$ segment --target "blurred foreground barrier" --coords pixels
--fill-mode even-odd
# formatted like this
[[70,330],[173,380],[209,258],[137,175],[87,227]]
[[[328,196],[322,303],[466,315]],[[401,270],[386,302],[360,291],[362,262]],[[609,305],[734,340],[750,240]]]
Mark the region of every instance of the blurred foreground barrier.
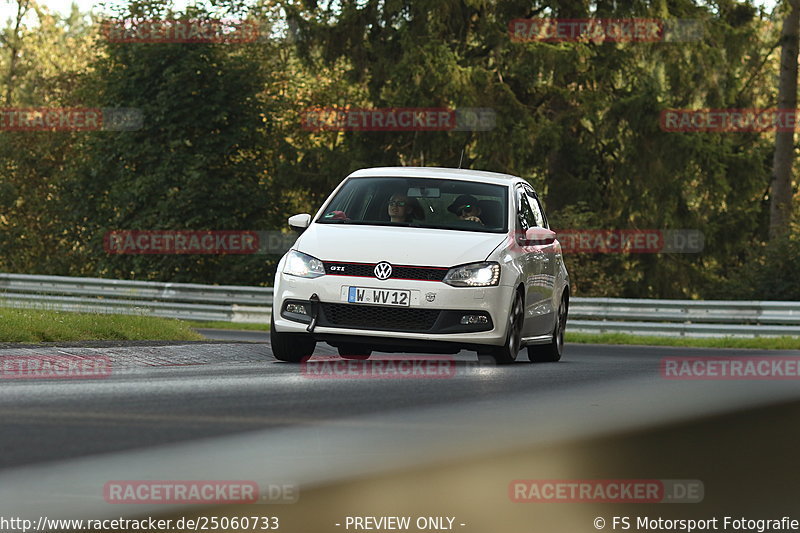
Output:
[[[268,324],[271,312],[273,289],[263,287],[225,286],[116,280],[93,278],[0,274],[0,305],[17,308],[38,308],[69,311],[134,314],[196,320]],[[800,336],[800,302],[714,301],[596,298],[575,298],[570,299],[568,331],[590,333],[620,333],[663,336],[723,337]]]

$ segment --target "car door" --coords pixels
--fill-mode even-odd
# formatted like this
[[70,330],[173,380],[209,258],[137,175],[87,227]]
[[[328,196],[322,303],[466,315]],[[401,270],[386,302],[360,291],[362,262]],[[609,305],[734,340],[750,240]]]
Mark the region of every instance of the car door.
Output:
[[518,185],[515,191],[515,202],[517,210],[516,231],[516,243],[521,253],[518,259],[525,289],[525,321],[523,326],[522,337],[528,337],[546,334],[549,325],[543,315],[547,304],[543,301],[547,295],[542,285],[545,263],[545,253],[540,246],[530,246],[524,239],[527,230],[538,226],[544,222],[538,220],[527,198],[528,194],[524,185]]
[[[539,334],[546,334],[551,331],[558,303],[553,300],[561,259],[561,252],[560,245],[556,241],[550,244],[532,247],[543,255],[538,256],[541,261],[538,277],[535,281],[536,289],[541,299],[540,307],[537,312],[545,317],[543,328]],[[549,229],[547,221],[540,200],[532,188],[525,187],[526,199],[531,209],[537,227]]]
[[516,190],[517,218],[517,230],[518,242],[523,252],[520,265],[524,273],[525,282],[525,322],[522,332],[523,338],[549,334],[553,326],[553,283],[556,270],[554,254],[556,250],[555,244],[541,245],[532,245],[521,238],[529,228],[547,228],[547,222],[537,197],[532,188],[526,185],[519,185]]

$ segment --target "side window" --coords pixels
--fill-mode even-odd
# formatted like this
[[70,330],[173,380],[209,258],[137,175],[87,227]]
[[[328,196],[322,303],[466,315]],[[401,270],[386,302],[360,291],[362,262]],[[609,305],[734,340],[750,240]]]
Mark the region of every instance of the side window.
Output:
[[527,200],[525,191],[521,188],[517,188],[517,203],[519,207],[518,216],[519,224],[523,232],[530,228],[538,225],[533,211]]
[[538,200],[531,190],[526,190],[528,202],[532,210],[533,216],[536,221],[536,227],[546,227],[546,224],[541,206]]
[[550,229],[549,225],[549,221],[541,201],[537,196],[535,199],[543,218],[545,228]]

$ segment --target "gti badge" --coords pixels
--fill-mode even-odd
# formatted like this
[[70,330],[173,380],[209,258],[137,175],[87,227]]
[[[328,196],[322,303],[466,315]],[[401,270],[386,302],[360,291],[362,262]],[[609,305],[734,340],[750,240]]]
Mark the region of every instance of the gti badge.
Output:
[[431,292],[427,292],[425,296],[427,301],[429,302],[433,302],[435,300],[436,294],[437,293]]
[[374,271],[375,276],[380,280],[384,280],[389,278],[392,273],[392,266],[387,262],[380,262],[375,266]]

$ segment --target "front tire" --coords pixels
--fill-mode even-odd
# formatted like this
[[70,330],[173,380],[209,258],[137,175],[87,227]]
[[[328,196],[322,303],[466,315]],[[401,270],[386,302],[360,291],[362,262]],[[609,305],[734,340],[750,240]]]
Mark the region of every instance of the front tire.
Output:
[[509,364],[514,362],[521,347],[521,339],[524,316],[523,301],[522,296],[517,292],[515,296],[511,311],[509,315],[508,331],[505,344],[500,347],[496,347],[491,354],[497,364]]
[[306,361],[310,358],[314,351],[316,344],[312,337],[301,333],[285,333],[277,332],[275,328],[274,317],[271,317],[270,326],[270,342],[273,354],[275,358],[281,361],[294,363],[298,363]]
[[528,346],[528,357],[531,362],[556,362],[560,360],[562,356],[564,347],[564,334],[566,326],[568,310],[568,300],[566,294],[563,295],[559,306],[551,343],[544,345],[536,345]]

